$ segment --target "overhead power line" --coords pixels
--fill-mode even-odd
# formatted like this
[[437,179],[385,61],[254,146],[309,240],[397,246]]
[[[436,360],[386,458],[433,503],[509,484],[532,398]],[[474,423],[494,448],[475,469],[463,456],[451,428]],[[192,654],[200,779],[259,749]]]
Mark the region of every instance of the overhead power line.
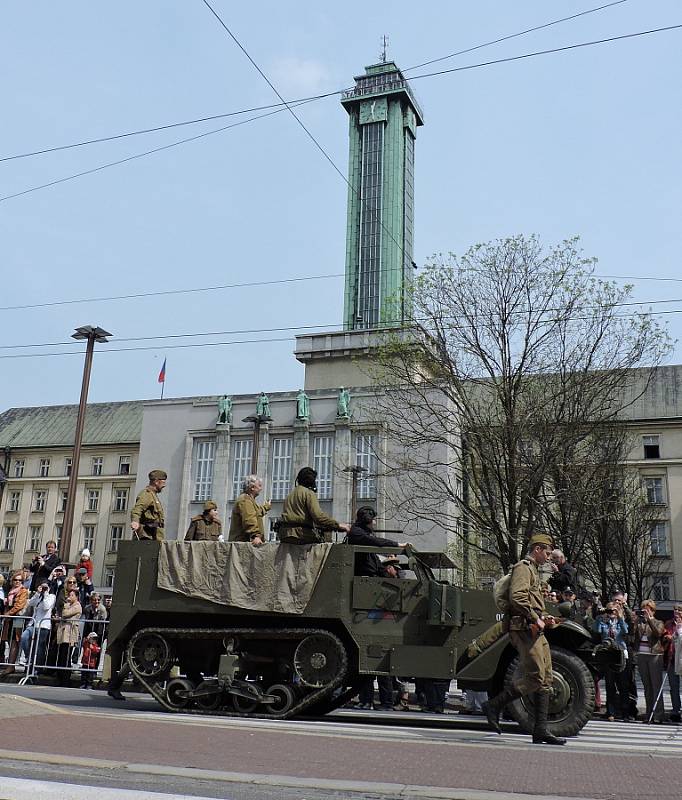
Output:
[[[74,142],[62,145],[51,146],[36,150],[0,157],[0,163],[20,159],[127,138],[215,120],[284,106],[282,102],[274,104],[264,105],[191,119],[104,136]],[[617,1],[586,10],[573,15],[555,20],[483,43],[403,69],[403,73],[435,63],[452,58],[512,39],[617,5],[629,0],[615,0]],[[290,105],[339,95],[348,90],[342,89],[288,101]]]
[[627,0],[618,0],[565,17],[547,22],[512,34],[507,35],[461,50],[403,69],[403,73],[469,53],[490,46],[535,32],[568,21],[619,5],[629,1]]

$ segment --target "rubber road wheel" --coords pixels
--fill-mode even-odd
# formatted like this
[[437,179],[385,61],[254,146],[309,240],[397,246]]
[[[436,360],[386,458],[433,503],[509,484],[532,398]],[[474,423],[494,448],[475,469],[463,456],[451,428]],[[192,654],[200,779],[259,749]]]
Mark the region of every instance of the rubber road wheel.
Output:
[[[550,701],[548,723],[548,729],[554,736],[565,737],[576,736],[591,718],[595,700],[595,689],[594,678],[589,669],[580,658],[565,649],[551,646],[551,653],[554,678],[553,691]],[[507,706],[508,712],[524,731],[531,733],[534,726],[534,708],[530,695],[519,699]],[[514,673],[518,670],[519,661],[517,656],[509,665],[505,674],[505,687],[512,685]]]
[[274,684],[266,692],[267,695],[271,695],[276,698],[275,702],[270,704],[263,704],[264,712],[270,714],[275,714],[286,713],[293,707],[296,702],[296,694],[293,687],[285,684]]
[[182,709],[188,707],[191,701],[189,698],[181,697],[178,692],[194,691],[194,683],[186,679],[180,678],[176,678],[168,682],[166,689],[166,699],[169,705],[176,709]]

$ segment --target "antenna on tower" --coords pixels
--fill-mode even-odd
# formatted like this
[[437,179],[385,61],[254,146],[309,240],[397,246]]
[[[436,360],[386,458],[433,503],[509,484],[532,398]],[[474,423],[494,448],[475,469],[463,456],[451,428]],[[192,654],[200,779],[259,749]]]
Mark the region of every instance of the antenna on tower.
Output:
[[382,63],[387,63],[387,49],[389,41],[389,37],[383,34],[381,41],[381,46],[380,59]]

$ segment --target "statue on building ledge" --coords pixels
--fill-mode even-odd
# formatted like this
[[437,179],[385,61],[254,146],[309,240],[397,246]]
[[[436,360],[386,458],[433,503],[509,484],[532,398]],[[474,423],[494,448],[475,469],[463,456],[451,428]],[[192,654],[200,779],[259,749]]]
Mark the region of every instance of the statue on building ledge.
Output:
[[218,402],[218,417],[217,424],[222,425],[231,424],[232,420],[232,399],[227,395],[223,395]]
[[309,421],[310,417],[310,402],[308,397],[302,388],[297,395],[296,400],[296,419],[304,421]]
[[350,406],[351,396],[349,391],[346,388],[340,387],[337,403],[337,418],[350,418]]
[[258,399],[256,409],[256,415],[260,418],[271,419],[271,414],[270,410],[269,399],[265,393],[261,392]]

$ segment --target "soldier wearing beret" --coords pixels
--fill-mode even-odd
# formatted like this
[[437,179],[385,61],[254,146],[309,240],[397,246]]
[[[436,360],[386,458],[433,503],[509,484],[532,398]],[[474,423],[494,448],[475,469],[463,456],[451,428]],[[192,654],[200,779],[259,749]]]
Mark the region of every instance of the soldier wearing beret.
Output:
[[547,728],[550,694],[553,682],[551,656],[550,649],[544,634],[545,628],[553,626],[555,622],[551,616],[546,616],[539,569],[549,558],[553,545],[551,537],[543,533],[536,533],[530,539],[526,556],[512,568],[509,590],[509,610],[503,622],[510,635],[510,641],[519,654],[521,678],[515,685],[507,687],[487,703],[486,712],[490,727],[500,734],[499,716],[507,704],[522,696],[531,695],[535,706],[535,722],[533,732],[533,743],[564,745],[566,740],[552,735]]
[[222,524],[218,517],[216,502],[209,500],[204,505],[203,513],[192,518],[191,522],[185,537],[185,541],[218,541],[222,533]]
[[131,527],[135,536],[139,539],[163,541],[164,537],[164,522],[165,516],[163,507],[158,496],[166,485],[167,474],[164,470],[154,469],[149,474],[149,484],[138,496],[131,512]]

